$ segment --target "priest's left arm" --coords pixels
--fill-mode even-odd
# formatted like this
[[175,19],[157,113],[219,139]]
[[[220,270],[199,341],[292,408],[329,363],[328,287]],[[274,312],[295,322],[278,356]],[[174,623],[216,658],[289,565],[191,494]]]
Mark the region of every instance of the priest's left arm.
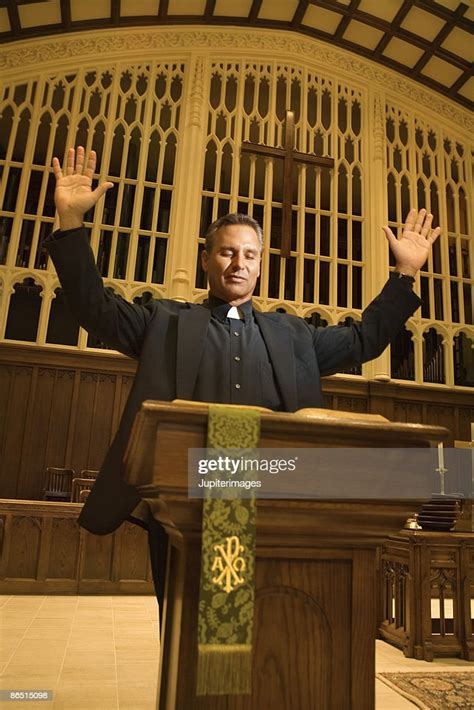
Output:
[[360,364],[378,357],[402,328],[407,319],[414,313],[421,304],[421,299],[412,291],[416,274],[426,261],[432,245],[439,235],[441,228],[431,229],[433,215],[427,214],[425,208],[419,211],[412,209],[407,218],[401,237],[398,240],[389,227],[383,228],[396,261],[395,269],[380,293],[363,311],[361,321],[348,327],[333,326],[312,329],[313,346],[321,375],[328,375]]

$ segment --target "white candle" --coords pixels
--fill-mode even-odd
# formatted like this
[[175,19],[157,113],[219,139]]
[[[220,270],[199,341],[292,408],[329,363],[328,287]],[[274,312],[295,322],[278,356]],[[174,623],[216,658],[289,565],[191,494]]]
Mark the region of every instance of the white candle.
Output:
[[444,456],[443,443],[439,442],[441,443],[438,443],[438,466],[440,469],[444,469]]

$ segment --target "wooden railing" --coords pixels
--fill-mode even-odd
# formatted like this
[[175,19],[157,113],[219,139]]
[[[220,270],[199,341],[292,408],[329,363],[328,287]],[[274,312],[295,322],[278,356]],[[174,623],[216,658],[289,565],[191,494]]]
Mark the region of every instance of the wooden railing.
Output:
[[380,605],[379,633],[382,638],[401,648],[406,656],[431,661],[436,656],[458,656],[474,662],[474,623],[471,610],[474,598],[474,533],[411,531],[403,531],[399,535],[390,537],[382,548],[379,579]]
[[0,499],[0,594],[154,594],[150,565],[146,531],[136,525],[125,523],[111,535],[99,536],[93,535],[79,527],[77,520],[83,504],[40,501],[24,501]]

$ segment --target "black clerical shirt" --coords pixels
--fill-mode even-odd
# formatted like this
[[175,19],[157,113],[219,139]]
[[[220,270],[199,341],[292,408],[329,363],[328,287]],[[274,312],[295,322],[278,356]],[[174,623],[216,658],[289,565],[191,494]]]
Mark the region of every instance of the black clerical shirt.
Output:
[[203,305],[211,309],[211,317],[203,353],[198,372],[193,399],[201,401],[247,405],[259,405],[275,410],[281,410],[283,406],[278,386],[276,382],[266,346],[257,323],[254,318],[251,299],[238,307],[242,320],[227,317],[231,305],[211,295]]

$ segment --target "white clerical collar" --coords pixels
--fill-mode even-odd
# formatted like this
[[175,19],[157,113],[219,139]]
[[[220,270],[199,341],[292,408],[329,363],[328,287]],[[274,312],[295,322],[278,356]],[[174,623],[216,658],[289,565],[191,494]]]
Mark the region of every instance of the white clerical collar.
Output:
[[244,318],[243,314],[240,309],[234,306],[232,306],[229,310],[226,317],[234,319],[244,320]]

